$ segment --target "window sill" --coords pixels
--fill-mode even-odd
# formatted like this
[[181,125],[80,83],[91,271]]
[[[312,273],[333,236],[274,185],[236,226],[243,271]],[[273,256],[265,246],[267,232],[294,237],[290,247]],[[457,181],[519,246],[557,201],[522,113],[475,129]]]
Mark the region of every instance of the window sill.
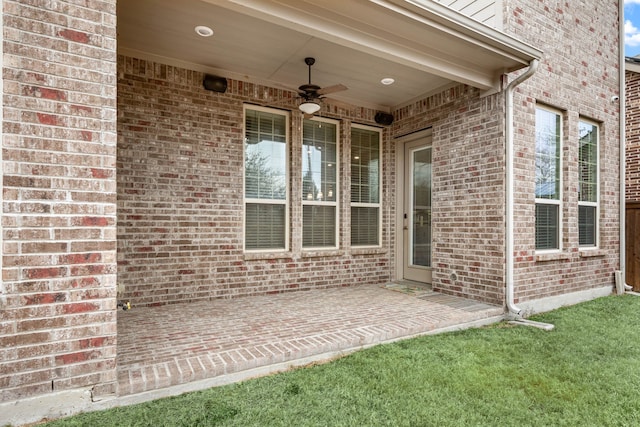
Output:
[[580,249],[579,254],[580,257],[583,258],[597,257],[601,257],[606,256],[607,252],[601,249],[588,249],[584,248],[586,249]]
[[288,259],[292,258],[291,252],[275,252],[253,253],[244,253],[244,261],[262,260],[277,259]]
[[312,250],[303,251],[300,258],[308,258],[327,257],[331,257],[342,256],[346,253],[342,250],[330,249],[325,250],[320,249]]
[[568,253],[562,252],[558,252],[556,253],[552,253],[536,254],[535,257],[535,261],[538,262],[544,262],[553,261],[566,260],[570,259],[570,254]]
[[[292,253],[288,251],[282,252],[268,252],[244,253],[243,257],[245,261],[274,260],[277,259],[291,259],[294,257]],[[325,250],[321,249],[317,249],[313,250],[303,250],[299,257],[301,258],[341,257],[346,255],[347,251],[343,249],[329,249]],[[351,256],[368,255],[376,255],[385,254],[389,251],[382,247],[360,247],[352,248],[348,252]]]
[[381,247],[352,247],[350,251],[351,255],[375,255],[388,253],[386,249]]

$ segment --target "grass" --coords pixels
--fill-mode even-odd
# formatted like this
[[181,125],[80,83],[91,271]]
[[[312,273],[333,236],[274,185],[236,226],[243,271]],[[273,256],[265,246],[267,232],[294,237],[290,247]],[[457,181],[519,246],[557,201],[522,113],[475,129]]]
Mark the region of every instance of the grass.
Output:
[[547,332],[533,328],[500,324],[484,328],[424,337],[373,347],[332,362],[231,385],[106,411],[83,414],[46,424],[50,427],[69,426],[495,426],[640,426],[640,298],[629,296],[612,296],[537,316],[533,319],[555,324],[555,331]]

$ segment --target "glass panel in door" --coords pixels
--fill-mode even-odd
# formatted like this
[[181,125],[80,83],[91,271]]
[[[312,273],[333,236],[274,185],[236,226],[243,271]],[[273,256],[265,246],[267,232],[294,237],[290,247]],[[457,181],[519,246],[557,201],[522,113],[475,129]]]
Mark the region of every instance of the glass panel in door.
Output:
[[428,283],[431,283],[431,255],[432,233],[431,221],[432,157],[432,151],[430,146],[425,146],[423,142],[419,141],[407,144],[405,152],[406,167],[405,180],[405,229],[404,279]]

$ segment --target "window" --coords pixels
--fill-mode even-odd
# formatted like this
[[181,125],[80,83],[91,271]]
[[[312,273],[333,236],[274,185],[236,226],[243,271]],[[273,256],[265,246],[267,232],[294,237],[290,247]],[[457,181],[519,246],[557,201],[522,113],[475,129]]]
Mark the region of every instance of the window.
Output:
[[288,174],[287,163],[288,115],[280,111],[251,106],[245,108],[244,174],[245,186],[245,250],[286,250],[288,239],[288,202]]
[[338,150],[337,137],[339,133],[337,122],[321,119],[305,120],[303,122],[302,167],[302,191],[303,217],[302,244],[303,248],[336,248],[338,239],[338,214],[337,210],[338,190]]
[[586,121],[580,120],[579,125],[579,200],[578,205],[579,245],[583,247],[597,247],[597,233],[599,198],[598,181],[598,171],[599,167],[598,148],[599,130],[597,125]]
[[536,112],[535,155],[535,169],[536,224],[535,237],[536,250],[555,250],[560,249],[560,223],[561,179],[561,137],[562,121],[559,113],[549,109],[537,107]]
[[351,169],[351,246],[379,246],[381,242],[381,207],[380,203],[381,159],[381,135],[379,129],[353,125],[351,132],[351,151],[350,155]]

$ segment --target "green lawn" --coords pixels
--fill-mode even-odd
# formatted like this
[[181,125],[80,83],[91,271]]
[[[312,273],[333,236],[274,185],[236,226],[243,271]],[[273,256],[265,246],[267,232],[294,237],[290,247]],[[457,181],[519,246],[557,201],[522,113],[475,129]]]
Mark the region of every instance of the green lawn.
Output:
[[537,316],[533,319],[555,324],[555,330],[548,332],[533,328],[500,324],[485,328],[418,338],[371,348],[332,362],[236,384],[113,410],[85,414],[47,424],[51,426],[372,426],[640,426],[640,297],[612,296]]

